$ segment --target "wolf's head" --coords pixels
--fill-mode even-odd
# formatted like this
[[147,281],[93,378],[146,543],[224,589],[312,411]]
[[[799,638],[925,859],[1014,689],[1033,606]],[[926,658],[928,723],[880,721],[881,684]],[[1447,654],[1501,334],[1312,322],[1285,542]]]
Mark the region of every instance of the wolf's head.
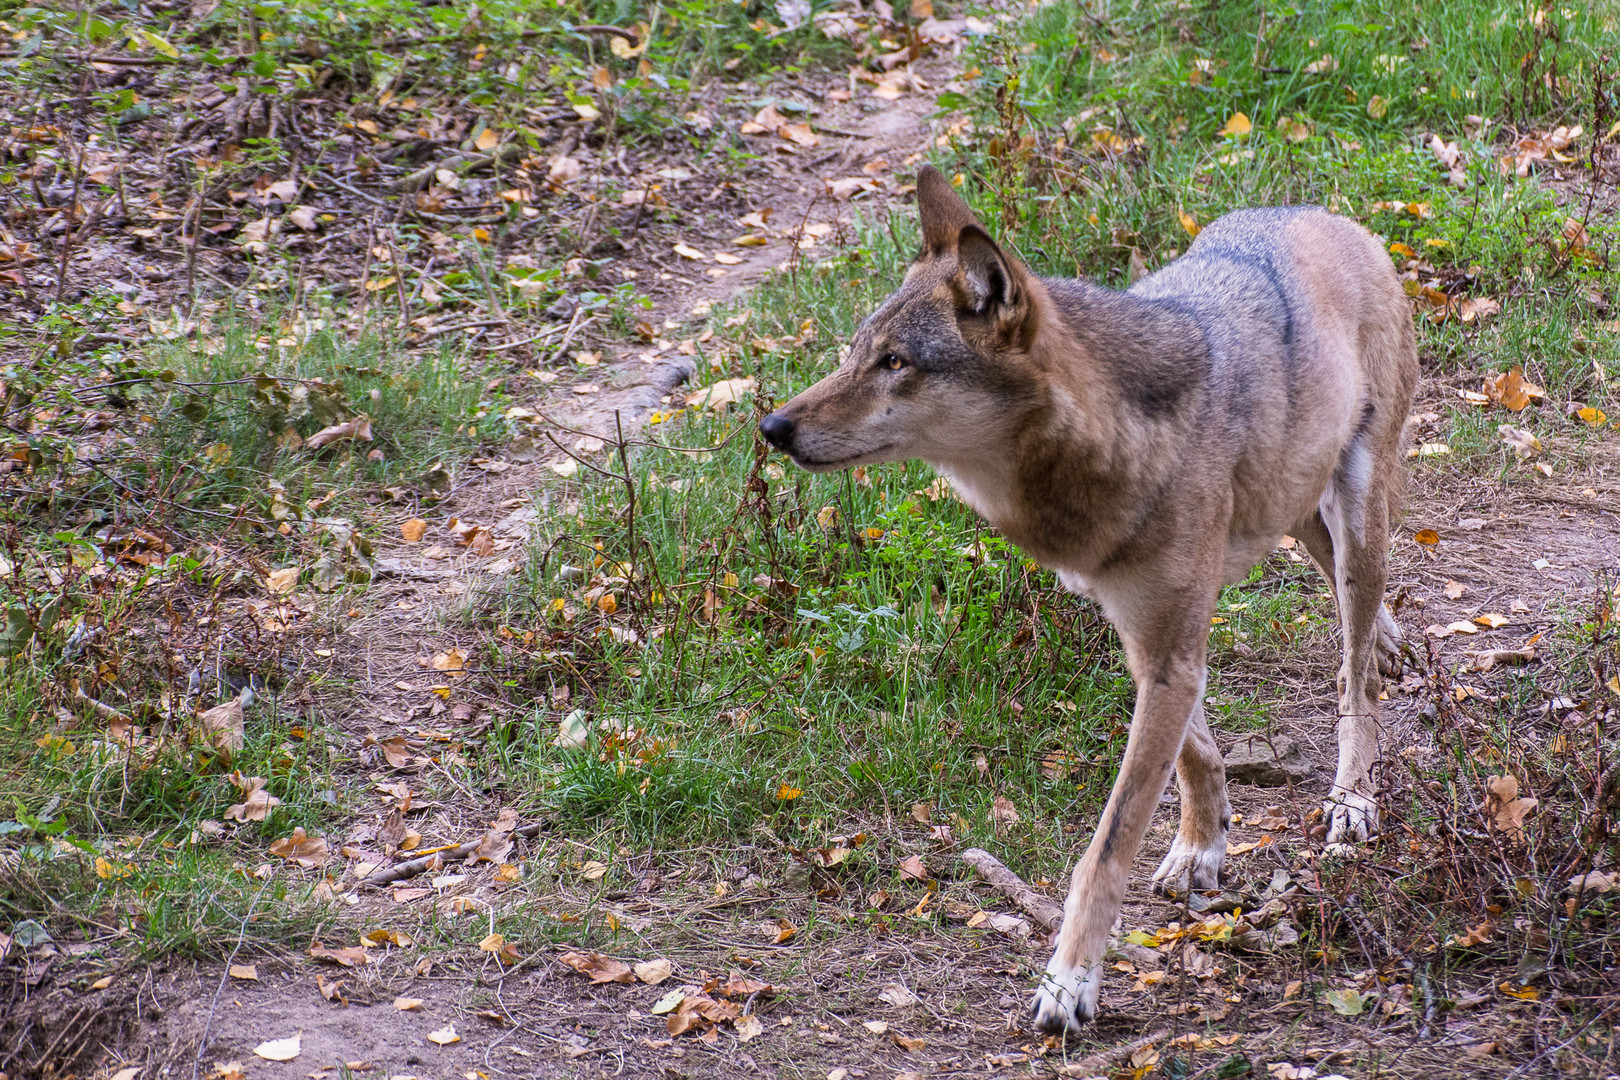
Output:
[[846,360],[837,370],[766,417],[760,425],[764,438],[804,468],[818,472],[877,462],[918,458],[943,466],[991,453],[1016,431],[1024,414],[1039,400],[1039,381],[1029,355],[1045,299],[1041,284],[1019,260],[1002,251],[941,173],[927,166],[919,174],[917,192],[923,247],[900,287],[858,329]]

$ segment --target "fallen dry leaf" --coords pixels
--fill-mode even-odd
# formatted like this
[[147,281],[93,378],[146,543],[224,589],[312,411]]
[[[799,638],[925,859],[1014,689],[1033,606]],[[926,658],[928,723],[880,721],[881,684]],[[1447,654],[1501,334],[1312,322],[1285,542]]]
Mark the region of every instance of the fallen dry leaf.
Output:
[[1521,411],[1534,401],[1544,400],[1545,392],[1542,388],[1525,380],[1521,368],[1515,367],[1507,371],[1485,379],[1482,384],[1482,391],[1489,400],[1515,412]]
[[656,985],[670,977],[672,970],[670,962],[663,958],[656,958],[649,961],[640,962],[634,965],[634,973],[636,978],[647,985]]
[[260,1044],[253,1051],[255,1055],[270,1061],[285,1062],[295,1059],[301,1053],[301,1033],[284,1039],[268,1041]]
[[433,670],[442,672],[458,674],[464,672],[466,665],[466,657],[464,651],[457,647],[453,647],[447,650],[435,653],[431,658],[430,665]]
[[304,444],[307,449],[315,450],[335,442],[346,440],[372,441],[371,421],[363,414],[342,423],[323,428],[307,438]]
[[991,816],[993,820],[1001,824],[1011,825],[1016,824],[1021,820],[1014,804],[1006,797],[998,795],[992,801]]
[[442,1029],[431,1032],[426,1036],[428,1040],[440,1046],[446,1046],[461,1041],[461,1037],[457,1033],[452,1024]]
[[1252,129],[1252,122],[1246,114],[1241,112],[1236,112],[1229,117],[1225,124],[1216,134],[1226,137],[1242,137],[1248,135]]
[[588,976],[593,984],[612,982],[626,983],[635,981],[635,973],[630,965],[604,954],[594,952],[588,953],[570,952],[559,958],[561,962]]
[[198,715],[207,742],[217,750],[231,755],[243,749],[245,738],[243,698],[239,697],[209,709]]
[[428,523],[424,519],[413,518],[401,524],[401,535],[406,542],[415,543],[422,541]]
[[1498,425],[1498,433],[1506,446],[1513,450],[1517,458],[1524,460],[1532,459],[1540,453],[1542,448],[1538,438],[1529,431],[1506,424]]
[[291,835],[272,842],[269,849],[273,853],[306,868],[318,868],[325,865],[331,856],[327,841],[320,837],[309,837],[302,827],[295,827]]
[[272,596],[284,596],[291,595],[296,588],[299,572],[298,567],[287,567],[271,571],[265,582],[267,590]]
[[224,816],[242,823],[252,821],[261,822],[266,820],[271,810],[282,801],[265,791],[266,777],[243,777],[239,770],[227,775],[227,779],[239,789],[243,802],[229,807]]
[[257,981],[258,977],[255,965],[245,965],[233,964],[228,967],[228,976],[234,979],[249,981]]
[[393,1004],[396,1009],[400,1011],[414,1011],[419,1009],[424,1002],[422,999],[401,996],[395,998]]
[[919,855],[910,855],[901,860],[899,867],[902,878],[926,881],[932,877]]
[[1524,838],[1524,823],[1527,816],[1538,804],[1538,800],[1532,797],[1521,797],[1518,780],[1510,775],[1493,775],[1486,778],[1487,806],[1491,828],[1504,834],[1509,840],[1518,841]]
[[685,399],[686,406],[708,408],[717,412],[724,412],[728,406],[756,388],[756,379],[750,378],[722,380],[688,395]]
[[345,967],[357,967],[366,965],[369,961],[368,956],[363,948],[357,947],[328,948],[316,941],[308,948],[308,955],[315,959],[331,961]]

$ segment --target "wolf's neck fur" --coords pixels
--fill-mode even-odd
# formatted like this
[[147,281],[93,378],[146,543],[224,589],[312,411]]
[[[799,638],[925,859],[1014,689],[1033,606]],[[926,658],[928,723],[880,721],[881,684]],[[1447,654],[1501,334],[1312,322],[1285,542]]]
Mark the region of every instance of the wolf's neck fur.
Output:
[[1159,501],[1141,493],[1162,491],[1188,437],[1209,366],[1202,331],[1191,317],[1178,309],[1070,279],[1029,280],[1037,329],[1027,353],[1030,380],[1027,407],[1019,422],[1009,425],[1001,452],[938,463],[969,502],[1004,534],[1044,564],[1088,578],[1101,571],[1153,516]]

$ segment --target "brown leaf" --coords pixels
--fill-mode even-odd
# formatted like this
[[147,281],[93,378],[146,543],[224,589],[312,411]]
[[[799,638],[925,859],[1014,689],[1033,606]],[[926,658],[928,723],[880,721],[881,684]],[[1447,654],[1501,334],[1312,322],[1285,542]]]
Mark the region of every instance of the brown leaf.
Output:
[[243,801],[228,808],[225,817],[241,822],[266,820],[271,810],[282,801],[265,791],[267,780],[262,777],[243,777],[239,770],[228,774],[227,779],[240,790]]
[[317,941],[308,948],[308,955],[319,960],[327,960],[346,967],[354,967],[363,966],[369,962],[368,956],[363,948],[357,947],[327,948]]
[[1534,401],[1545,399],[1545,390],[1525,380],[1521,368],[1515,367],[1508,371],[1485,379],[1482,385],[1482,391],[1490,400],[1513,412],[1521,411]]
[[1519,841],[1524,838],[1524,823],[1527,816],[1538,804],[1538,800],[1532,797],[1520,797],[1518,780],[1510,775],[1493,775],[1486,778],[1487,806],[1491,828],[1502,833],[1510,840]]
[[239,697],[200,713],[198,717],[206,740],[214,749],[227,754],[233,754],[243,749],[245,737],[243,700]]
[[296,827],[290,836],[274,841],[270,846],[271,853],[287,859],[307,868],[318,868],[325,865],[330,859],[330,853],[327,841],[323,838],[307,836],[303,827]]
[[561,962],[588,976],[593,984],[613,982],[626,983],[635,981],[635,974],[631,965],[601,953],[594,952],[588,953],[570,952],[560,958]]
[[436,653],[431,658],[430,665],[433,670],[456,674],[464,673],[466,666],[466,655],[459,647],[453,647],[445,651]]
[[324,428],[305,439],[305,447],[314,450],[338,441],[349,440],[372,441],[371,420],[363,414],[342,423]]
[[732,970],[726,982],[718,987],[717,993],[727,997],[746,997],[757,994],[771,995],[775,993],[774,987],[770,984],[746,977],[740,971]]
[[1014,804],[1004,796],[998,795],[992,801],[991,816],[993,820],[1001,824],[1009,825],[1016,824],[1021,820]]
[[899,867],[902,878],[924,881],[928,880],[932,877],[919,855],[910,855],[901,860]]
[[506,863],[513,848],[513,842],[508,829],[490,829],[481,837],[478,845],[467,858],[467,864],[472,865],[482,861],[488,861],[496,865]]
[[670,962],[663,958],[656,958],[652,960],[638,963],[633,966],[634,973],[637,979],[648,985],[657,985],[670,977],[672,970]]
[[413,518],[401,524],[401,535],[406,542],[415,543],[420,542],[423,538],[428,523],[424,519]]

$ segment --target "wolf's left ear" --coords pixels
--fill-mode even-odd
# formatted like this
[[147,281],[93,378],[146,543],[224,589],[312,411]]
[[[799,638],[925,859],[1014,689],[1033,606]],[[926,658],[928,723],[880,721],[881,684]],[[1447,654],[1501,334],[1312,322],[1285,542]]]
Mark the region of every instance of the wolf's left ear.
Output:
[[961,229],[957,242],[958,272],[954,282],[960,306],[967,312],[981,316],[1000,312],[1010,314],[1020,301],[1022,292],[1017,271],[1012,263],[986,231],[974,223]]
[[976,223],[973,213],[945,176],[932,166],[924,166],[918,173],[917,189],[920,224],[925,252],[937,254],[947,252],[954,247],[963,229]]

